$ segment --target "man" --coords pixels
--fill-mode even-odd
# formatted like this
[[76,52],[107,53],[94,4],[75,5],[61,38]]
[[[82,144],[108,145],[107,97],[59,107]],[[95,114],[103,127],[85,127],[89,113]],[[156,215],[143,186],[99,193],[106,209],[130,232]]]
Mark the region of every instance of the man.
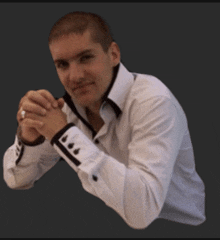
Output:
[[57,100],[46,90],[30,91],[21,99],[17,116],[19,126],[14,143],[6,152],[4,156],[4,179],[9,187],[13,189],[28,189],[58,162],[61,156],[77,174],[85,190],[104,201],[106,205],[114,209],[130,227],[137,229],[144,229],[157,218],[162,218],[190,225],[199,225],[205,221],[205,191],[204,183],[196,172],[192,145],[185,114],[179,103],[167,87],[158,79],[153,76],[129,72],[121,62],[119,46],[112,39],[109,28],[100,17],[92,13],[74,12],[66,15],[53,26],[49,38],[49,48],[60,80],[66,91],[65,96]]

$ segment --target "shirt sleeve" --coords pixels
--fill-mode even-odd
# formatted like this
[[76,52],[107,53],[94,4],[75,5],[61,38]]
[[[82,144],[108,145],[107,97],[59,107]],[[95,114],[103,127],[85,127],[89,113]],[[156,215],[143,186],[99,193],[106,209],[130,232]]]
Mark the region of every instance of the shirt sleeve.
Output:
[[82,183],[84,189],[104,201],[106,205],[114,209],[124,220],[130,227],[137,229],[141,229],[145,228],[154,220],[158,217],[164,203],[168,188],[171,179],[173,168],[181,143],[184,134],[185,122],[173,103],[168,98],[162,97],[156,97],[141,103],[135,103],[130,113],[131,123],[131,140],[128,146],[129,152],[128,167],[112,157],[101,151],[84,135],[82,131],[72,124],[68,124],[65,128],[55,135],[51,142],[52,145],[56,150],[77,173]]
[[59,155],[50,144],[49,140],[46,140],[42,143],[38,145],[34,146],[30,146],[26,145],[20,141],[16,134],[14,144],[8,148],[4,155],[3,160],[3,176],[6,183],[9,188],[20,190],[29,189],[33,187],[35,182],[40,178],[50,169],[57,163],[60,157]]

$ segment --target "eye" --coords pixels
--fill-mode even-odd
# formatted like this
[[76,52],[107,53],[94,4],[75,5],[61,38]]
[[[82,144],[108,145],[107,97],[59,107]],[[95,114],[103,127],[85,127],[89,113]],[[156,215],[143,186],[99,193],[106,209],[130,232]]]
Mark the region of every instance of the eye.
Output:
[[57,68],[64,69],[68,67],[68,63],[64,61],[62,61],[57,64]]
[[95,57],[92,55],[86,55],[84,56],[79,60],[82,62],[86,62]]

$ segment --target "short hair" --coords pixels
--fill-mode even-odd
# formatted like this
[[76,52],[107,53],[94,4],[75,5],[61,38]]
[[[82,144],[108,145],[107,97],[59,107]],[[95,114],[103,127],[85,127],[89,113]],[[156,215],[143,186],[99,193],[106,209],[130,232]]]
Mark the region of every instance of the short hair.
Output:
[[83,12],[77,11],[75,12],[71,12],[67,14],[62,17],[55,23],[51,29],[48,40],[49,45],[55,40],[59,39],[60,37],[64,35],[68,35],[73,33],[80,34],[82,35],[86,30],[90,30],[92,40],[96,43],[100,43],[102,47],[104,52],[107,52],[111,43],[114,41],[112,33],[110,27],[104,19],[100,16],[96,14],[89,12]]

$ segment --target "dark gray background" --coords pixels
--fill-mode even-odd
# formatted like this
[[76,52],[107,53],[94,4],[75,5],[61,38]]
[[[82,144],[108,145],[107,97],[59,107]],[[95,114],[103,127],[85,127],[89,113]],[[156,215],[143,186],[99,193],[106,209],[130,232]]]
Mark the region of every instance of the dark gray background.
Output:
[[7,148],[13,144],[17,124],[16,119],[16,114],[20,98],[29,90],[46,88],[56,97],[62,96],[64,92],[63,88],[56,74],[47,44],[47,40],[50,29],[57,19],[71,11],[90,11],[99,14],[105,18],[111,27],[116,41],[121,49],[123,63],[131,71],[153,75],[157,77],[169,87],[181,104],[187,116],[189,127],[194,148],[197,170],[206,185],[206,207],[207,221],[199,227],[193,227],[164,220],[157,220],[144,230],[135,230],[130,228],[116,213],[97,198],[84,191],[76,174],[65,162],[60,162],[38,181],[33,189],[20,191],[9,189],[3,180],[3,174],[0,189],[0,214],[1,226],[0,237],[215,237],[220,236],[219,224],[220,214],[219,146],[220,139],[219,114],[219,39],[220,5],[216,3],[209,4],[205,3],[0,3],[0,26],[1,96],[1,152],[2,158]]

